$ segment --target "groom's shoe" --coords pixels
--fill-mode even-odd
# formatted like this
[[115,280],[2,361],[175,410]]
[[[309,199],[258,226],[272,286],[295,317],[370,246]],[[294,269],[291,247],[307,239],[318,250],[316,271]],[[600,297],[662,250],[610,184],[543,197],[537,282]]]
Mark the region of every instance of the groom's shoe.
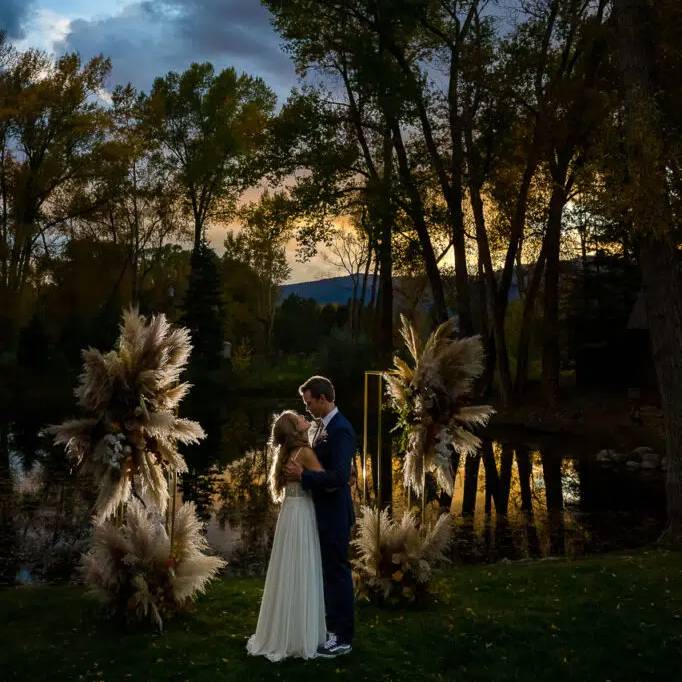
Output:
[[326,642],[317,649],[317,656],[324,658],[333,658],[350,653],[352,650],[352,645],[338,642],[335,635],[331,634]]

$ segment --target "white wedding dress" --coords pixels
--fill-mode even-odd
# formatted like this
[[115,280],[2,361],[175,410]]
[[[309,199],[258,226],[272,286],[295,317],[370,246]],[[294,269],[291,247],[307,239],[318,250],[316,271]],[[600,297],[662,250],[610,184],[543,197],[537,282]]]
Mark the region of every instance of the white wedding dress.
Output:
[[274,662],[289,657],[314,658],[317,648],[326,641],[326,627],[320,546],[314,507],[310,493],[303,490],[299,482],[286,484],[284,500],[277,521],[256,631],[248,640],[247,650],[250,655],[262,655]]

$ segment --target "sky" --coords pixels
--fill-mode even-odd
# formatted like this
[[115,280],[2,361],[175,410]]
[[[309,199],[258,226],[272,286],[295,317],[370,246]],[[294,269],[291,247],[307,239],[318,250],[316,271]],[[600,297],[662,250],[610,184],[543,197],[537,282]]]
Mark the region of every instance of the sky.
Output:
[[[130,82],[141,90],[148,90],[155,77],[172,70],[181,72],[193,62],[211,61],[217,69],[229,66],[264,79],[282,102],[297,81],[292,63],[281,46],[281,38],[273,31],[268,13],[258,0],[0,0],[0,25],[18,49],[36,47],[55,55],[78,50],[83,60],[102,53],[113,60],[109,87]],[[290,283],[342,273],[321,256],[305,264],[295,263],[292,253]],[[210,231],[208,237],[217,249],[221,247],[225,232],[224,228]]]

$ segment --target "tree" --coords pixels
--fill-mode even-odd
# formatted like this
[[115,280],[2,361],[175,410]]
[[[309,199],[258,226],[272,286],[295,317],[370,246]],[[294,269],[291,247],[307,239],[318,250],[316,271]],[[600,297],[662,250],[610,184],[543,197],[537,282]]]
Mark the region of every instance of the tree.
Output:
[[371,261],[369,238],[361,233],[362,218],[353,221],[350,229],[343,229],[339,228],[335,230],[327,259],[332,265],[345,271],[352,282],[352,291],[349,305],[350,309],[348,321],[352,332],[357,331],[360,319],[360,313],[365,305],[366,286],[362,286],[366,281]]
[[625,143],[628,175],[624,187],[631,222],[639,248],[639,256],[650,332],[663,409],[668,461],[667,482],[668,524],[664,537],[677,546],[682,545],[682,393],[682,279],[680,267],[680,220],[668,175],[679,178],[679,110],[671,111],[669,95],[660,88],[666,83],[678,83],[682,69],[679,47],[679,35],[669,31],[670,26],[680,26],[682,15],[678,3],[664,2],[657,8],[642,0],[618,0],[615,4],[618,58],[624,91]]
[[292,293],[277,307],[274,324],[274,342],[277,349],[287,353],[313,353],[319,349],[321,337],[322,325],[319,306],[314,299],[304,299]]
[[22,301],[31,277],[36,252],[40,247],[49,258],[48,242],[53,231],[70,219],[88,213],[101,198],[82,191],[98,172],[98,155],[108,123],[108,116],[99,103],[98,97],[110,68],[110,61],[100,56],[83,64],[77,54],[67,54],[54,61],[41,51],[27,50],[6,62],[0,73],[0,97],[3,103],[0,119],[2,222],[0,234],[0,296],[10,310],[15,309]]
[[212,367],[217,365],[223,349],[224,335],[224,315],[219,263],[218,258],[212,249],[204,243],[199,248],[192,251],[189,282],[184,301],[182,322],[192,333],[192,343],[196,354],[207,366]]
[[275,107],[275,95],[261,79],[238,73],[231,67],[215,75],[213,65],[193,63],[182,75],[171,71],[165,77],[156,79],[146,103],[146,122],[151,138],[159,144],[194,224],[194,249],[199,250],[205,235],[205,224],[212,219],[224,219],[230,215],[241,192],[256,182],[262,170],[256,162],[259,149],[266,141],[268,121]]
[[114,87],[111,106],[112,129],[103,150],[107,163],[106,174],[102,181],[108,186],[104,203],[74,226],[73,231],[113,241],[125,249],[126,257],[121,267],[122,275],[129,268],[132,274],[131,300],[138,304],[143,281],[153,266],[155,256],[168,241],[185,241],[189,235],[185,225],[181,220],[181,203],[177,193],[172,174],[157,152],[157,145],[149,137],[144,122],[144,97],[130,85]]
[[258,201],[245,207],[242,211],[244,222],[244,229],[240,234],[229,233],[225,241],[225,258],[247,264],[255,272],[257,279],[258,319],[262,323],[267,350],[271,349],[272,333],[279,286],[287,279],[291,270],[287,262],[285,250],[292,232],[288,200],[281,194],[270,194],[265,192]]
[[[404,91],[413,105],[431,167],[440,187],[449,219],[454,254],[459,332],[464,335],[472,334],[473,330],[469,290],[463,203],[464,197],[464,160],[459,88],[461,49],[479,5],[479,0],[468,2],[390,2],[361,1],[343,5],[343,10],[370,31],[375,33],[402,75]],[[440,92],[435,88],[423,58],[425,52],[442,62],[447,72],[447,86]],[[433,298],[438,301],[441,294],[436,290]],[[397,132],[394,127],[396,139],[399,145]],[[433,49],[434,40],[438,46]]]
[[[331,136],[312,139],[304,130],[300,140],[311,145],[296,157],[301,169],[314,168],[311,179],[302,178],[292,193],[294,198],[314,197],[320,213],[346,214],[366,208],[368,224],[373,226],[372,238],[379,278],[375,334],[378,344],[387,359],[391,356],[393,340],[393,228],[396,212],[396,184],[390,123],[386,115],[391,78],[380,42],[360,26],[326,3],[311,13],[308,2],[287,3],[267,3],[274,15],[277,28],[287,40],[298,69],[302,74],[311,69],[321,70],[332,82],[337,79],[341,86],[343,101],[339,102],[336,90],[328,93],[321,88],[316,92],[306,91],[308,107],[294,106],[285,111],[284,120],[291,121],[291,113],[300,111],[317,120],[315,126],[331,125]],[[321,146],[328,152],[321,156],[307,151]],[[346,38],[350,31],[363,37],[350,43]],[[321,185],[325,192],[308,192],[315,184]],[[317,139],[334,141],[320,145]],[[366,86],[373,79],[375,89]],[[294,121],[294,129],[303,127]]]

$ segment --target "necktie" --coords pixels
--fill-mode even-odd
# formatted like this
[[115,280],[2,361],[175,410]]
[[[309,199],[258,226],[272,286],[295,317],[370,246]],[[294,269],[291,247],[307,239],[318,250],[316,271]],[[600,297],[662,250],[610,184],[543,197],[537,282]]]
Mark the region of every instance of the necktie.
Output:
[[324,420],[321,419],[317,420],[317,427],[315,431],[312,444],[315,445],[323,427],[323,421]]

